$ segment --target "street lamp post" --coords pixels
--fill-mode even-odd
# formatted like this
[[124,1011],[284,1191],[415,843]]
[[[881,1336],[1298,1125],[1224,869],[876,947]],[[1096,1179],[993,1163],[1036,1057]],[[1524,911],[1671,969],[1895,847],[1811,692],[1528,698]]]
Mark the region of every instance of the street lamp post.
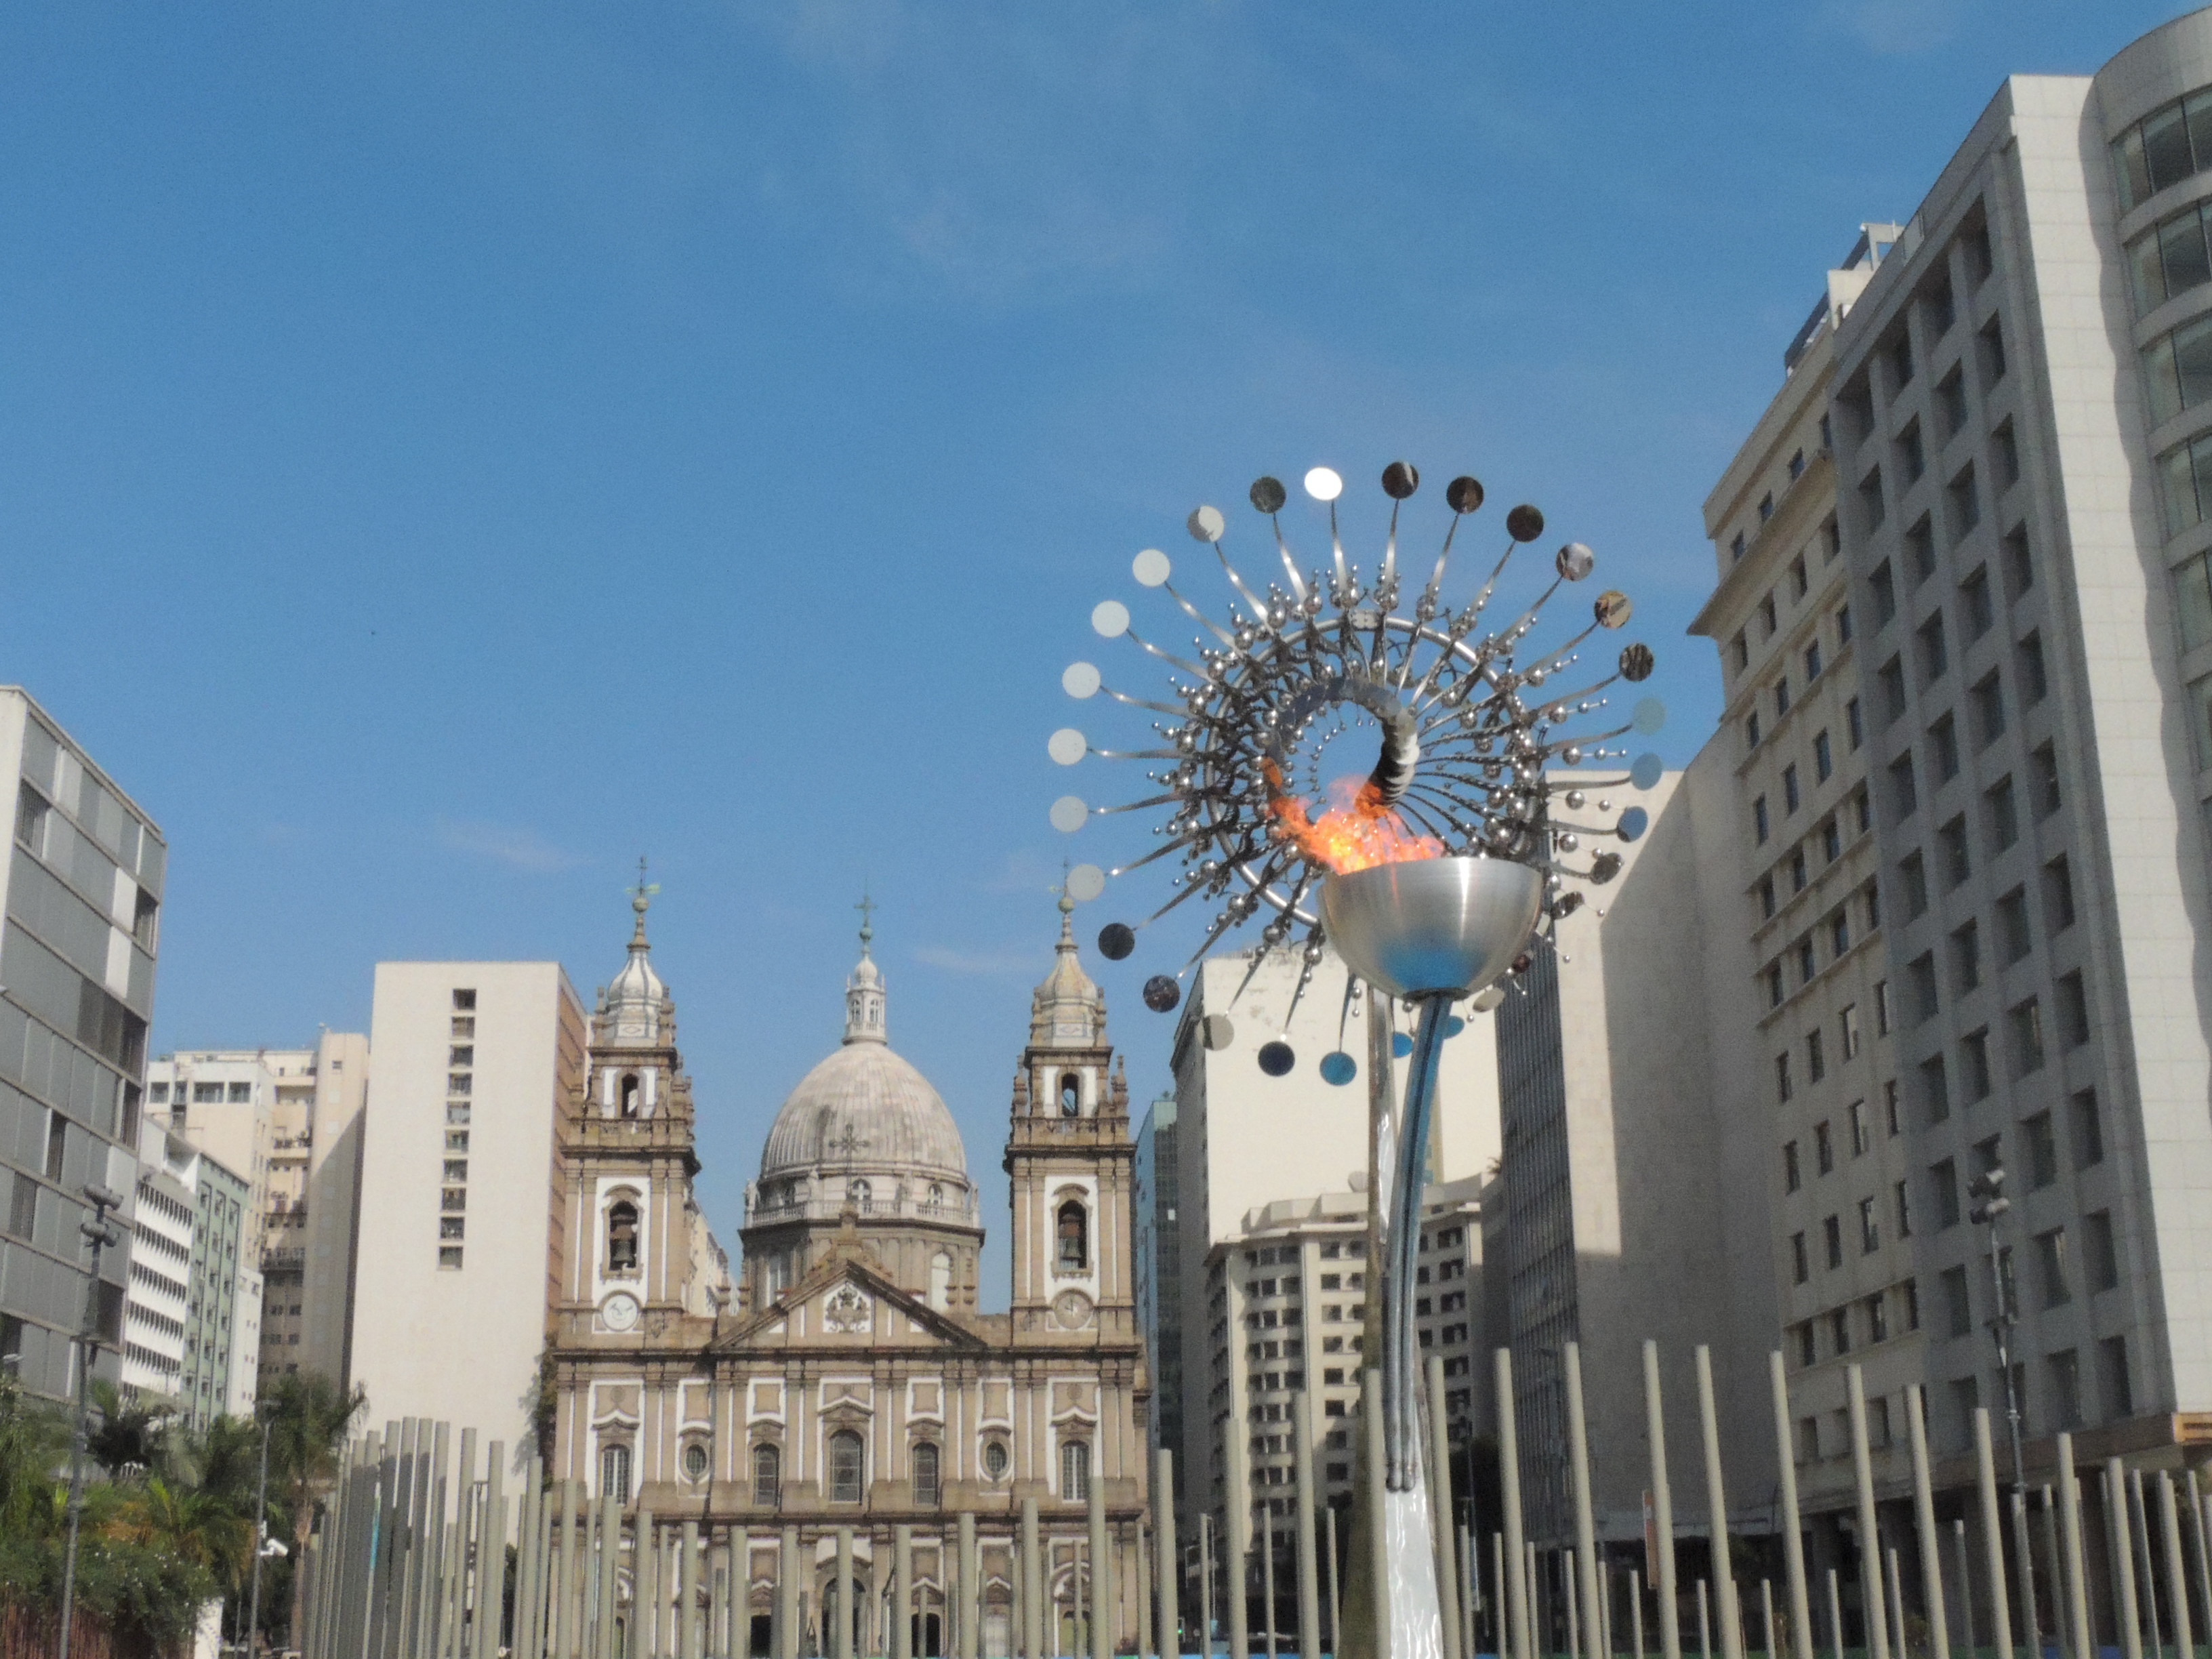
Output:
[[80,1233],[91,1245],[92,1257],[76,1385],[70,1483],[67,1504],[68,1525],[61,1606],[58,1659],[70,1659],[75,1577],[82,1510],[88,1382],[100,1347],[99,1316],[101,1259],[104,1249],[121,1244],[122,1231],[107,1220],[108,1212],[122,1208],[123,1197],[94,1182],[82,1188],[83,1196],[94,1208],[94,1218],[80,1223]]
[[254,1649],[258,1637],[263,1560],[270,1553],[266,1523],[266,1499],[270,1424],[265,1402],[257,1401],[256,1413],[261,1429],[256,1498],[256,1547],[252,1571],[248,1625],[244,1646],[249,1655]]

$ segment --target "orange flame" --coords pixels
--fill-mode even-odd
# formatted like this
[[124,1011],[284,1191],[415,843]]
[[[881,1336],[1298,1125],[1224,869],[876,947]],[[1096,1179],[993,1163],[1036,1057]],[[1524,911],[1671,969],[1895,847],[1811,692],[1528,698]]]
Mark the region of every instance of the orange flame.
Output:
[[1442,840],[1410,832],[1396,812],[1382,804],[1370,780],[1346,776],[1333,781],[1327,788],[1332,805],[1317,820],[1310,817],[1304,801],[1285,791],[1280,769],[1269,759],[1261,768],[1270,791],[1268,807],[1276,838],[1293,842],[1305,856],[1335,873],[1348,873],[1384,864],[1434,859],[1445,854]]

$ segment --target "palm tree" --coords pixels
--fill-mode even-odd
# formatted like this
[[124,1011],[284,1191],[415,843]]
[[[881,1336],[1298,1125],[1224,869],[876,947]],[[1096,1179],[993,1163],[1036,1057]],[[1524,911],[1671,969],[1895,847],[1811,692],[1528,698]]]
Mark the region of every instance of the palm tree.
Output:
[[349,1395],[325,1374],[305,1370],[283,1374],[260,1406],[270,1426],[270,1474],[289,1499],[293,1530],[292,1599],[289,1627],[295,1638],[300,1631],[306,1576],[301,1569],[318,1503],[336,1486],[343,1450],[357,1418],[368,1409],[367,1390],[357,1384]]
[[95,1378],[88,1389],[99,1424],[88,1433],[85,1449],[113,1480],[129,1474],[149,1474],[164,1463],[174,1407],[161,1401],[125,1402],[115,1382]]
[[0,1535],[21,1536],[33,1529],[34,1521],[50,1498],[56,1472],[68,1455],[69,1431],[65,1419],[54,1407],[25,1395],[12,1370],[0,1369]]

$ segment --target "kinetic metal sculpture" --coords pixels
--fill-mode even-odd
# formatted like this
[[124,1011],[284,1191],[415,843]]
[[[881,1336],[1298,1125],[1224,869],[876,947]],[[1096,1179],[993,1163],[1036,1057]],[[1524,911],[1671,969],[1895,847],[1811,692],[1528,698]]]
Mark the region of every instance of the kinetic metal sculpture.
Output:
[[[1175,586],[1168,556],[1146,549],[1133,562],[1138,584],[1162,591],[1203,633],[1187,658],[1138,636],[1125,605],[1108,599],[1091,613],[1100,635],[1127,638],[1173,671],[1171,701],[1111,690],[1087,661],[1066,670],[1063,689],[1160,714],[1146,747],[1100,749],[1073,727],[1053,734],[1050,754],[1069,766],[1091,755],[1148,763],[1155,789],[1134,802],[1096,807],[1072,794],[1054,803],[1052,823],[1072,832],[1098,815],[1160,809],[1159,846],[1110,872],[1115,878],[1174,857],[1176,892],[1140,923],[1109,922],[1097,941],[1109,960],[1131,957],[1140,931],[1201,894],[1214,912],[1182,969],[1147,979],[1143,999],[1163,1013],[1179,1005],[1183,975],[1248,921],[1261,921],[1252,971],[1275,948],[1299,951],[1302,967],[1279,1038],[1261,1048],[1260,1066],[1273,1076],[1294,1068],[1289,1021],[1330,943],[1356,977],[1419,1010],[1387,1181],[1382,1356],[1387,1484],[1394,1493],[1419,1491],[1415,1334],[1410,1316],[1425,1160],[1439,1052],[1458,998],[1491,1007],[1585,897],[1576,884],[1610,882],[1623,860],[1583,842],[1639,837],[1648,815],[1591,792],[1656,783],[1662,763],[1647,754],[1626,772],[1584,777],[1627,757],[1609,742],[1662,724],[1664,707],[1648,697],[1621,720],[1608,690],[1651,674],[1651,650],[1632,642],[1601,670],[1580,668],[1589,641],[1629,622],[1628,597],[1606,590],[1571,638],[1540,648],[1530,641],[1549,599],[1592,574],[1595,556],[1580,542],[1558,549],[1549,586],[1502,627],[1485,631],[1486,618],[1514,550],[1544,534],[1543,514],[1523,504],[1506,514],[1509,543],[1479,587],[1458,609],[1443,599],[1455,539],[1485,495],[1474,477],[1455,477],[1444,491],[1451,518],[1427,579],[1404,613],[1399,517],[1419,484],[1414,467],[1397,461],[1381,477],[1392,507],[1382,552],[1370,580],[1346,556],[1336,510],[1343,481],[1325,466],[1305,475],[1306,493],[1328,507],[1330,564],[1302,570],[1280,521],[1288,492],[1273,477],[1255,482],[1249,496],[1271,527],[1281,575],[1258,587],[1229,562],[1223,513],[1202,505],[1188,516],[1189,534],[1213,550],[1235,597],[1217,622]],[[1358,1066],[1340,1040],[1355,984],[1348,981],[1337,1049],[1319,1062],[1327,1082],[1350,1083]],[[1073,897],[1097,897],[1109,872],[1085,864],[1068,878]]]

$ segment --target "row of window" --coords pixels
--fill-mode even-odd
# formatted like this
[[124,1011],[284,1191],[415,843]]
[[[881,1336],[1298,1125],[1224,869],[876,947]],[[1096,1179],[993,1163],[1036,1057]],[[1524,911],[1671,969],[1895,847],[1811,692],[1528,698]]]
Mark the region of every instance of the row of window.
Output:
[[[1882,1241],[1880,1200],[1874,1195],[1856,1200],[1856,1231],[1858,1254],[1869,1256],[1880,1251]],[[1820,1248],[1826,1271],[1842,1269],[1846,1255],[1844,1218],[1841,1213],[1831,1213],[1821,1219]],[[1812,1269],[1812,1248],[1806,1231],[1797,1231],[1790,1237],[1793,1285],[1809,1283]],[[1908,1182],[1897,1182],[1890,1195],[1898,1238],[1911,1237],[1912,1215]]]
[[[1871,936],[1881,926],[1880,890],[1871,880],[1834,908],[1815,927],[1800,937],[1778,959],[1767,964],[1763,975],[1769,1009],[1780,1007],[1789,994],[1784,979],[1784,960],[1795,963],[1797,990],[1810,985],[1823,969],[1819,958],[1819,940],[1825,937],[1830,966],[1842,960],[1853,947],[1852,911],[1855,900],[1863,915],[1865,931],[1860,939]],[[1877,1035],[1886,1035],[1889,1028],[1886,999],[1877,1001]],[[1801,889],[1804,883],[1802,853],[1793,855],[1793,877]],[[1762,882],[1762,897],[1771,897],[1771,878]],[[1840,854],[1831,852],[1831,861]]]
[[[1805,684],[1808,690],[1824,671],[1826,658],[1823,636],[1818,635],[1804,647],[1801,654]],[[1770,690],[1776,722],[1779,722],[1793,706],[1790,675],[1786,672],[1778,676]],[[1846,605],[1838,608],[1831,621],[1840,648],[1853,638],[1850,611]],[[1747,749],[1756,750],[1762,739],[1761,710],[1755,702],[1746,716],[1745,731]],[[1824,752],[1817,757],[1822,780],[1828,776],[1826,747],[1827,735],[1824,730],[1817,741]],[[1850,724],[1856,732],[1857,724],[1856,699],[1849,704]]]
[[[857,1504],[864,1501],[867,1486],[866,1441],[859,1432],[842,1428],[830,1433],[827,1444],[827,1497],[830,1503]],[[936,1443],[921,1440],[908,1448],[908,1464],[915,1507],[936,1507],[942,1500],[941,1453]],[[1089,1500],[1091,1448],[1087,1441],[1064,1438],[1060,1444],[1060,1496],[1064,1502],[1080,1503]],[[781,1505],[781,1449],[773,1443],[756,1443],[751,1451],[752,1501],[757,1507],[773,1509]],[[632,1454],[629,1445],[618,1443],[600,1449],[601,1496],[626,1504],[631,1497]],[[1011,1469],[1011,1452],[1004,1441],[994,1438],[984,1442],[979,1459],[982,1473],[992,1482],[1002,1481]],[[680,1455],[684,1479],[696,1484],[707,1477],[709,1455],[703,1443],[687,1443]]]
[[[1995,908],[1999,966],[2009,967],[2029,957],[2034,947],[2025,883],[2000,896]],[[1971,918],[1952,932],[1945,945],[1953,997],[1963,996],[1978,988],[1984,981],[1982,938],[1978,920]],[[2054,937],[2071,927],[2077,915],[2069,859],[2062,854],[2045,864],[2040,878],[2045,932]],[[1917,917],[1929,907],[1927,884],[1922,855],[1917,851],[1900,862],[1899,871],[1909,916]],[[1915,1000],[1916,1024],[1935,1004],[1933,951],[1923,954],[1927,980],[1915,981],[1916,991],[1926,994]]]
[[477,991],[464,988],[452,990],[449,1035],[453,1039],[468,1039],[469,1046],[450,1047],[439,1224],[438,1266],[444,1270],[459,1270],[464,1265],[469,1138],[471,1116],[472,1070],[452,1068],[472,1066]]
[[[2046,1035],[2040,999],[2032,995],[2007,1010],[2004,1019],[2011,1079],[2022,1080],[2044,1068],[2047,1057]],[[1993,1088],[1990,1030],[1986,1024],[1961,1036],[1958,1048],[1958,1080],[1963,1104],[1972,1105],[1989,1097]],[[2086,992],[2080,969],[2062,976],[2054,986],[2060,1047],[2066,1053],[2087,1044],[2091,1034]],[[1943,1122],[1951,1114],[1952,1078],[1944,1054],[1938,1053],[1920,1062],[1918,1069],[1921,1103],[1926,1122]],[[1911,965],[1919,996],[1935,997],[1931,963],[1925,955]]]
[[1920,1311],[1917,1280],[1907,1279],[1896,1285],[1840,1305],[1790,1327],[1789,1339],[1796,1363],[1802,1369],[1820,1362],[1824,1345],[1826,1358],[1840,1359],[1861,1346],[1875,1345],[1920,1328]]
[[2165,106],[2131,126],[2111,144],[2122,211],[2131,210],[2151,196],[2212,165],[2212,90],[2205,90]]

